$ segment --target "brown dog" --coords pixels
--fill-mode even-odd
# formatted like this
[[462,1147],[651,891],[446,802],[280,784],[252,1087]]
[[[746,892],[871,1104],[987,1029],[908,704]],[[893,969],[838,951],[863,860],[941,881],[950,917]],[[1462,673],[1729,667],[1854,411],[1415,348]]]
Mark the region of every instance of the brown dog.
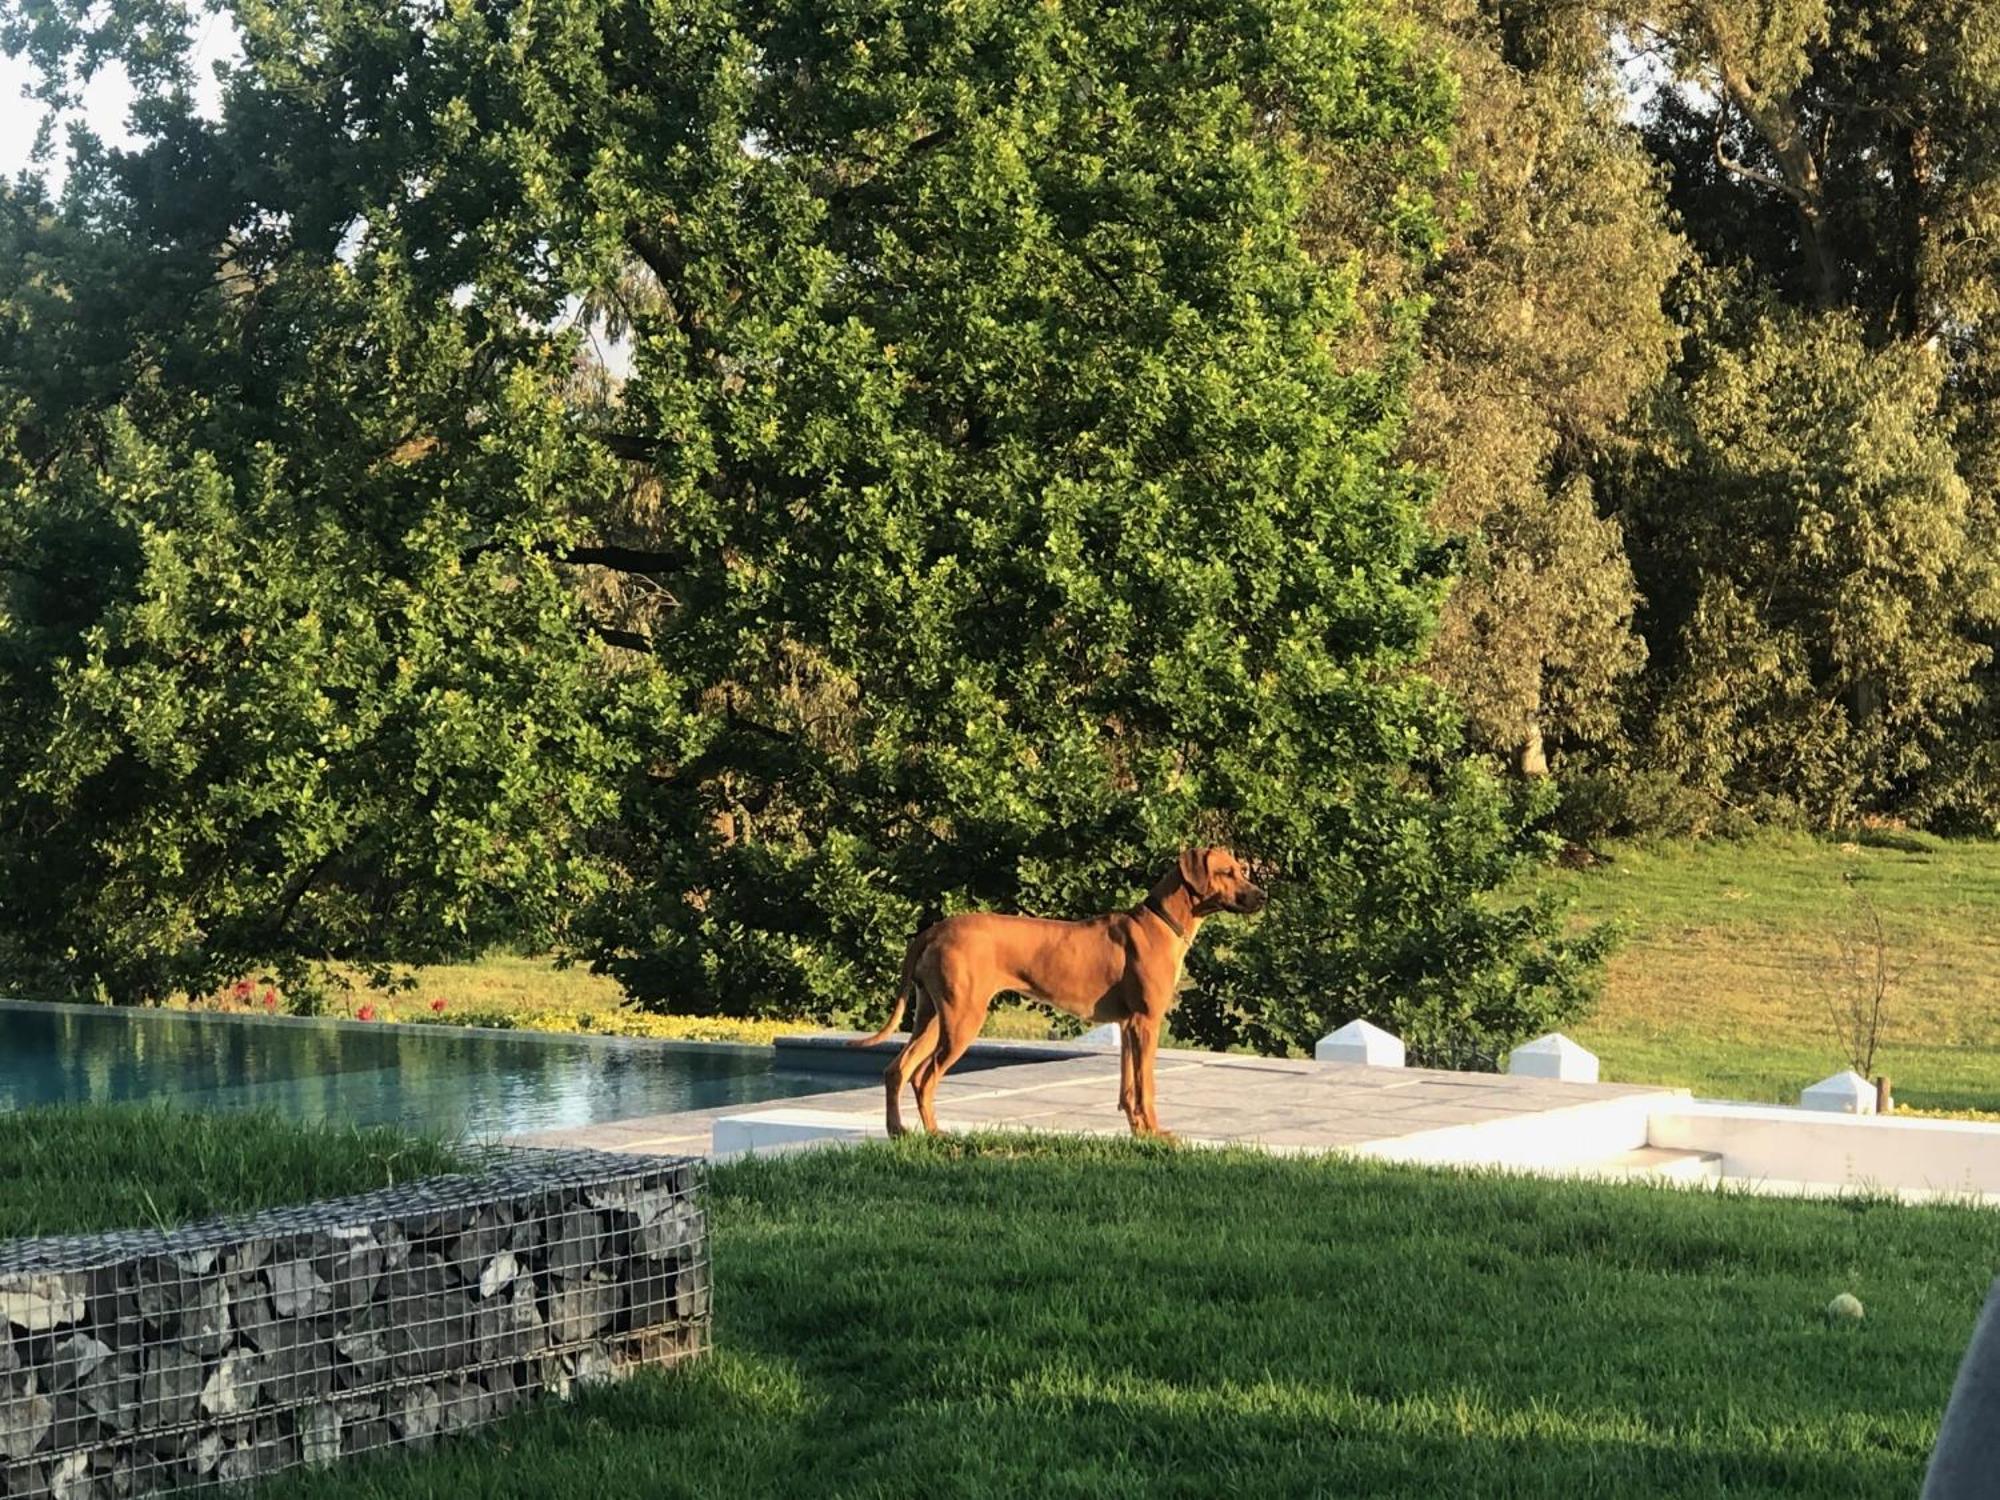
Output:
[[907,949],[893,1013],[880,1032],[850,1045],[867,1046],[882,1041],[896,1029],[912,991],[917,997],[910,1040],[885,1072],[888,1131],[903,1134],[900,1091],[913,1080],[918,1109],[925,1130],[938,1132],[933,1103],[940,1080],[978,1036],[995,994],[1014,991],[1089,1021],[1121,1025],[1121,1107],[1136,1134],[1161,1134],[1154,1098],[1154,1061],[1164,1018],[1174,1002],[1183,962],[1203,918],[1218,912],[1253,914],[1268,900],[1229,850],[1213,847],[1186,851],[1137,908],[1073,921],[963,912],[920,931]]

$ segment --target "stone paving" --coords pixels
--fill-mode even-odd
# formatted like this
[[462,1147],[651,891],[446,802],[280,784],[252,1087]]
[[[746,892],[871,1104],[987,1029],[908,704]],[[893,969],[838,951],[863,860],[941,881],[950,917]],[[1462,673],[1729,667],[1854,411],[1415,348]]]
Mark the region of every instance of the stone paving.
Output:
[[[1186,1141],[1252,1145],[1284,1151],[1360,1150],[1373,1155],[1421,1155],[1419,1138],[1476,1127],[1545,1118],[1554,1136],[1603,1116],[1606,1105],[1685,1099],[1681,1092],[1636,1085],[1564,1083],[1545,1079],[1167,1050],[1157,1059],[1156,1074],[1161,1122]],[[949,1076],[939,1090],[937,1109],[944,1129],[1019,1128],[1099,1135],[1122,1135],[1128,1127],[1118,1110],[1119,1060],[1115,1051],[1097,1055],[1072,1055]],[[630,1119],[518,1138],[520,1143],[654,1154],[707,1153],[715,1120],[776,1109],[822,1111],[879,1128],[885,1111],[881,1084],[861,1074],[852,1088],[751,1104]],[[904,1117],[915,1125],[914,1104],[905,1091]],[[1624,1147],[1607,1144],[1604,1156]]]

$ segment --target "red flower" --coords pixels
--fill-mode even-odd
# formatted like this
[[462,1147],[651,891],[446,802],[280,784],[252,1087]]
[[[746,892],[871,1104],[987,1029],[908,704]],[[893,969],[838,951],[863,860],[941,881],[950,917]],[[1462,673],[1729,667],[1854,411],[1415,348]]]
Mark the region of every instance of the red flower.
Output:
[[274,987],[267,986],[262,997],[263,1006],[268,1011],[276,1011],[279,997]]
[[372,1021],[376,1018],[376,1007],[371,1003],[363,1004],[357,1013],[359,1019],[365,1022]]
[[239,1001],[247,1001],[253,993],[254,985],[247,979],[240,979],[232,986],[231,993],[232,997]]
[[430,1010],[435,1014],[440,1014],[445,1010],[447,1002],[443,997],[431,999],[430,1006]]

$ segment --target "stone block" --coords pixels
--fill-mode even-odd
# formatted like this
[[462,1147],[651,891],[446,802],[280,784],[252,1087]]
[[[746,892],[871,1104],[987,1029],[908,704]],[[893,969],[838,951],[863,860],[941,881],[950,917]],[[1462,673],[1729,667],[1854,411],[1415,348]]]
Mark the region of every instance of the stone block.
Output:
[[42,1500],[129,1500],[179,1485],[258,1482],[294,1465],[322,1466],[379,1446],[424,1446],[507,1413],[528,1400],[696,1354],[708,1346],[707,1244],[699,1161],[608,1156],[599,1152],[494,1151],[481,1172],[177,1230],[0,1242],[0,1496]]

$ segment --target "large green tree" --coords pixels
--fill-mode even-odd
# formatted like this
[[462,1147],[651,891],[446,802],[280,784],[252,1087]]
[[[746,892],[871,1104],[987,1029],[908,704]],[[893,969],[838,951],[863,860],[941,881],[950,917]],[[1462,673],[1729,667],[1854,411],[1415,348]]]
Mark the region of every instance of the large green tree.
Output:
[[1471,541],[1428,663],[1465,706],[1476,734],[1526,774],[1541,774],[1551,761],[1601,765],[1622,746],[1624,693],[1646,657],[1633,621],[1638,597],[1619,522],[1598,504],[1589,470],[1603,455],[1624,451],[1634,417],[1665,375],[1679,335],[1662,302],[1684,250],[1666,218],[1662,176],[1622,112],[1622,97],[1603,44],[1553,50],[1506,10],[1462,0],[1428,0],[1417,7],[1464,81],[1441,212],[1447,236],[1442,255],[1423,274],[1430,302],[1407,451],[1439,477],[1433,522]]
[[1645,136],[1671,174],[1673,204],[1704,264],[1676,296],[1690,338],[1647,455],[1616,480],[1649,607],[1643,618],[1656,669],[1645,709],[1659,762],[1725,802],[1790,804],[1825,824],[1873,810],[2000,827],[1992,653],[2000,640],[2000,478],[1993,433],[2000,428],[2000,265],[1992,251],[2000,204],[2000,10],[1979,0],[1920,5],[1899,0],[1679,0],[1619,12],[1631,40],[1671,81],[1654,94]]
[[1602,30],[1575,22],[1559,48],[1515,12],[1465,0],[1414,0],[1408,21],[1462,80],[1434,196],[1440,237],[1436,255],[1413,260],[1383,236],[1409,175],[1392,154],[1346,151],[1328,163],[1315,216],[1314,251],[1334,265],[1356,264],[1369,333],[1392,336],[1413,302],[1422,309],[1402,454],[1433,477],[1429,520],[1465,554],[1425,664],[1465,708],[1472,741],[1527,775],[1603,763],[1622,747],[1626,689],[1646,658],[1634,624],[1636,590],[1619,523],[1598,505],[1590,471],[1605,454],[1623,451],[1679,340],[1662,296],[1685,251],[1666,221],[1663,177],[1626,119]]
[[1959,471],[1943,394],[1943,361],[1902,341],[1871,348],[1854,318],[1775,308],[1743,330],[1715,328],[1665,404],[1663,424],[1674,462],[1649,474],[1632,501],[1641,568],[1657,583],[1656,628],[1675,642],[1675,666],[1653,707],[1655,742],[1691,785],[1715,798],[1783,795],[1823,818],[1888,804],[1924,781],[1981,704],[1975,673],[1987,650],[1966,633],[1966,619],[1995,618],[2000,578],[1982,541],[1974,494]]
[[297,999],[312,996],[335,960],[425,959],[548,931],[596,883],[580,837],[609,814],[612,779],[633,755],[558,557],[577,500],[615,485],[617,464],[571,430],[548,340],[417,298],[393,255],[340,261],[302,232],[253,229],[258,206],[232,190],[227,145],[205,144],[208,181],[166,180],[158,148],[129,158],[83,153],[59,207],[26,190],[0,195],[0,689],[8,709],[0,746],[0,953],[10,988],[146,999],[207,987],[253,964],[273,964]]
[[[1384,460],[1400,436],[1393,365],[1343,370],[1330,351],[1355,315],[1351,286],[1302,253],[1321,155],[1381,149],[1419,170],[1446,103],[1439,78],[1398,51],[1365,14],[1166,9],[953,15],[860,38],[775,15],[755,31],[762,70],[737,78],[698,149],[681,147],[682,118],[635,99],[618,150],[683,165],[678,180],[637,173],[630,244],[658,277],[668,312],[636,317],[638,358],[621,413],[631,432],[655,443],[669,536],[699,536],[654,639],[659,657],[692,694],[634,838],[634,874],[595,914],[613,966],[637,992],[673,1001],[842,1014],[882,993],[890,959],[929,902],[1083,911],[1126,899],[1175,843],[1213,829],[1277,868],[1283,910],[1200,965],[1188,1023],[1209,1039],[1296,1045],[1344,1014],[1374,1013],[1432,1048],[1478,1024],[1490,1044],[1575,1001],[1584,950],[1553,941],[1543,913],[1504,919],[1479,907],[1517,840],[1491,787],[1458,770],[1445,708],[1409,670],[1432,605],[1415,494]],[[1412,191],[1403,232],[1432,232]]]
[[[975,903],[1078,912],[1124,901],[1183,840],[1226,837],[1266,867],[1279,892],[1270,917],[1205,944],[1185,1015],[1198,1036],[1282,1048],[1358,1013],[1401,1027],[1423,1055],[1480,1057],[1582,1004],[1599,941],[1565,939],[1550,909],[1490,901],[1528,847],[1520,807],[1464,758],[1451,705],[1416,672],[1443,581],[1401,445],[1408,342],[1349,360],[1355,280],[1309,252],[1311,211],[1330,161],[1386,152],[1409,178],[1390,214],[1389,254],[1422,255],[1438,234],[1426,193],[1452,106],[1450,79],[1363,5],[958,6],[565,2],[371,13],[297,3],[239,7],[245,52],[212,128],[161,89],[156,140],[113,163],[93,221],[225,275],[191,286],[208,361],[161,375],[169,410],[114,413],[160,461],[139,508],[188,485],[182,546],[288,558],[288,617],[347,621],[360,646],[329,632],[238,662],[206,588],[155,585],[178,621],[153,668],[177,697],[201,669],[218,675],[216,734],[256,690],[361,661],[357,703],[285,720],[330,738],[379,721],[351,762],[372,830],[351,879],[396,853],[413,920],[429,899],[545,915],[587,895],[569,938],[646,1004],[835,1017],[876,1010],[920,912]],[[103,599],[66,622],[9,614],[20,679],[59,709],[151,573],[108,575]],[[141,777],[125,813],[174,848],[208,796],[270,787],[263,761],[184,770],[178,802]],[[629,339],[624,379],[576,380],[577,336],[548,333],[580,306]],[[28,564],[52,545],[59,487],[23,464],[12,504]],[[76,790],[69,837],[105,870],[127,869],[120,821]],[[183,385],[228,393],[226,416],[203,428],[171,408]],[[419,788],[405,747],[443,730],[457,756]],[[78,443],[73,484],[108,489],[116,450]],[[207,216],[161,190],[193,170],[217,185]],[[34,35],[51,66],[80,57],[78,31]],[[412,816],[453,831],[460,844],[397,843]],[[104,767],[146,764],[131,728],[116,728]],[[230,364],[240,346],[284,351],[276,370]],[[266,813],[286,833],[306,818],[289,792]],[[36,355],[23,399],[37,402],[54,356]],[[43,856],[16,837],[8,855],[32,879]],[[39,777],[53,753],[29,740],[22,770]],[[296,882],[312,851],[262,876]],[[437,820],[424,790],[467,816]]]

